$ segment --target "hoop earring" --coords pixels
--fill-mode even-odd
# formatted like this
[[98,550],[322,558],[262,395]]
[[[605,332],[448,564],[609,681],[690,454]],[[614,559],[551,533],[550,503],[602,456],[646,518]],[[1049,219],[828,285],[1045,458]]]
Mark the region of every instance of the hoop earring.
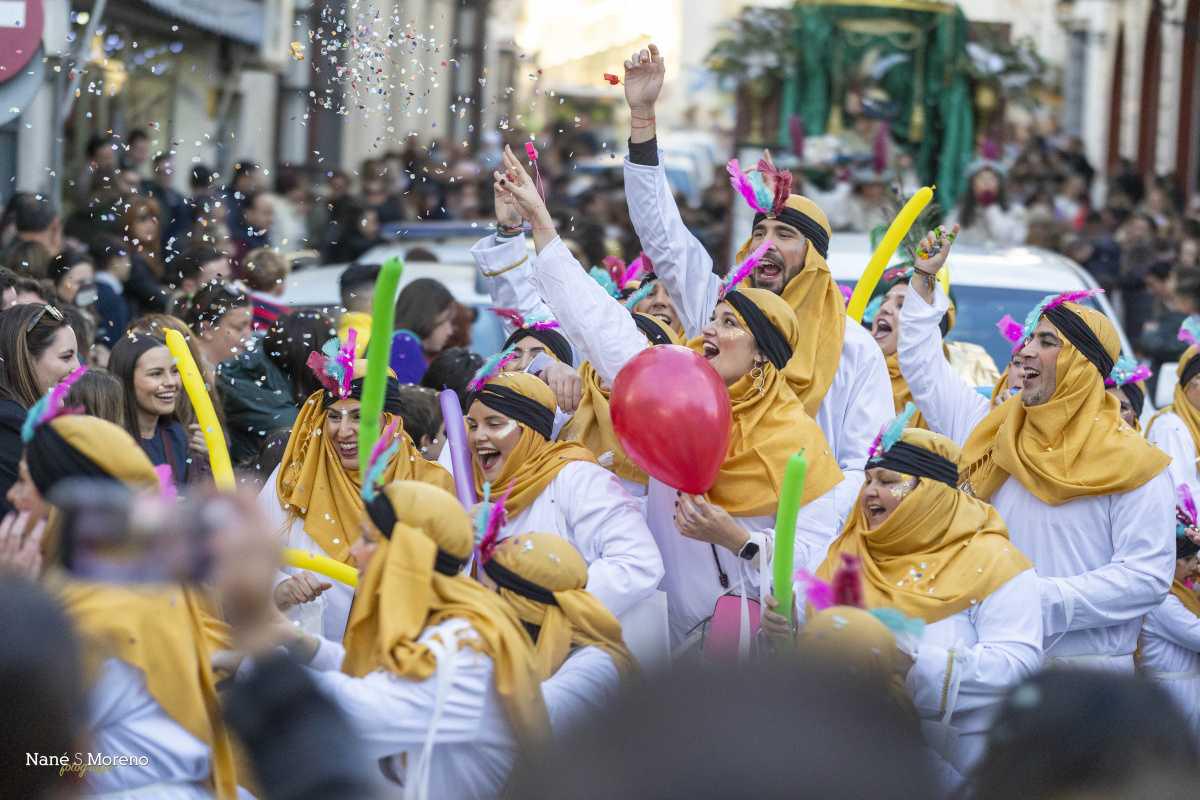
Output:
[[765,375],[762,366],[756,366],[751,370],[750,374],[753,380],[753,385],[760,395],[765,393]]

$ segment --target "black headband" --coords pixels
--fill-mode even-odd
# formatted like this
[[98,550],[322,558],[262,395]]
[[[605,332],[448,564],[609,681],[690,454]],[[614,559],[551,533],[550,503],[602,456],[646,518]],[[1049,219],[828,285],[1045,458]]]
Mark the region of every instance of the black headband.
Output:
[[671,340],[661,324],[647,315],[636,313],[632,315],[638,328],[653,345],[671,344]]
[[1105,349],[1095,334],[1079,315],[1069,309],[1065,305],[1061,304],[1047,310],[1044,315],[1087,359],[1093,363],[1100,372],[1102,378],[1107,378],[1113,369],[1115,362]]
[[942,482],[955,489],[958,487],[958,470],[956,465],[948,459],[924,448],[913,445],[903,441],[897,441],[886,451],[870,459],[867,463],[867,468],[881,468],[916,476],[928,478]]
[[1135,412],[1135,416],[1140,417],[1143,411],[1145,399],[1145,394],[1139,386],[1134,382],[1130,382],[1121,386],[1120,388],[1128,399]]
[[529,599],[547,605],[558,605],[553,593],[546,589],[522,577],[501,565],[493,558],[484,564],[483,569],[497,585]]
[[816,220],[804,213],[793,208],[786,206],[777,213],[756,213],[752,226],[756,226],[765,219],[775,219],[797,229],[812,245],[823,259],[828,257],[829,235],[823,227]]
[[[395,378],[389,377],[386,382],[383,409],[386,412],[398,415],[403,411],[403,400],[401,395],[399,382]],[[323,394],[323,409],[342,399],[353,399],[361,401],[363,392],[364,378],[352,380],[350,393],[347,398],[342,398],[326,390]]]
[[550,328],[540,329],[518,328],[507,338],[501,349],[505,350],[516,342],[528,336],[534,338],[550,349],[558,360],[569,365],[573,365],[573,351],[567,339],[555,329]]
[[44,497],[48,496],[55,485],[62,480],[74,478],[117,480],[98,464],[75,448],[47,423],[36,428],[32,438],[25,448],[25,457],[30,476],[39,493]]
[[1200,552],[1200,547],[1186,535],[1181,536],[1177,534],[1176,539],[1176,560],[1188,558]]
[[1178,383],[1180,387],[1185,388],[1192,379],[1198,374],[1200,374],[1200,354],[1195,355],[1184,367]]
[[744,319],[760,350],[777,369],[783,369],[792,356],[792,349],[783,334],[751,300],[739,291],[734,290],[727,293],[723,299],[731,304]]
[[471,396],[468,403],[478,400],[486,406],[528,426],[548,441],[552,439],[554,419],[554,412],[535,401],[505,386],[489,383]]
[[[372,500],[366,503],[366,509],[369,517],[373,523],[379,530],[385,539],[391,540],[394,527],[397,522],[397,517],[389,499],[380,491]],[[434,566],[435,572],[452,577],[460,573],[464,566],[464,561],[453,556],[438,547]]]

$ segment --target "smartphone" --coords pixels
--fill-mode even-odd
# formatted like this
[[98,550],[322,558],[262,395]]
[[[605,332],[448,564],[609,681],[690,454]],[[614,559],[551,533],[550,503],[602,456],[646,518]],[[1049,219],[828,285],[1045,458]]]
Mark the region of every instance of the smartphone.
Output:
[[200,582],[207,578],[212,565],[211,540],[214,510],[165,500],[157,495],[135,493],[118,482],[92,479],[73,479],[63,482],[52,491],[49,500],[59,511],[61,524],[61,563],[66,570],[81,579],[112,583]]

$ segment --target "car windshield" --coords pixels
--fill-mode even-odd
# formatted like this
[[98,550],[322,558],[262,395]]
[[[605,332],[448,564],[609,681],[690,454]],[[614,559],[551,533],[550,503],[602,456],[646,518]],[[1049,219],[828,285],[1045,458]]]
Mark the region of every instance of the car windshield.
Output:
[[[1011,346],[999,333],[996,324],[1006,313],[1022,324],[1029,311],[1049,293],[1040,291],[991,287],[956,286],[952,288],[957,311],[955,326],[947,336],[947,340],[970,342],[984,348],[1002,371],[1010,356]],[[1084,305],[1097,307],[1089,298]]]

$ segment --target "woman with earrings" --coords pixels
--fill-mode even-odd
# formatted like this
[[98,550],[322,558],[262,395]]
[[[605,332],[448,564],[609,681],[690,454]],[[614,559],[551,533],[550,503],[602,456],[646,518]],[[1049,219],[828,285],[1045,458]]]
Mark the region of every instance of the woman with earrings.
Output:
[[[651,477],[647,490],[645,516],[663,555],[672,646],[700,642],[725,593],[762,597],[767,591],[767,572],[773,556],[775,514],[787,461],[797,450],[805,449],[809,465],[797,530],[797,566],[817,562],[835,533],[837,515],[833,489],[843,477],[825,439],[781,374],[801,336],[795,315],[786,301],[766,290],[734,288],[754,265],[748,262],[731,277],[707,327],[689,346],[705,357],[729,389],[733,420],[728,454],[715,483],[705,496],[684,495]],[[495,173],[498,194],[532,221],[537,254],[533,261],[534,283],[571,340],[578,342],[603,380],[610,384],[624,364],[648,346],[648,340],[626,309],[587,275],[562,242],[542,198],[511,151],[506,151],[503,171]]]

